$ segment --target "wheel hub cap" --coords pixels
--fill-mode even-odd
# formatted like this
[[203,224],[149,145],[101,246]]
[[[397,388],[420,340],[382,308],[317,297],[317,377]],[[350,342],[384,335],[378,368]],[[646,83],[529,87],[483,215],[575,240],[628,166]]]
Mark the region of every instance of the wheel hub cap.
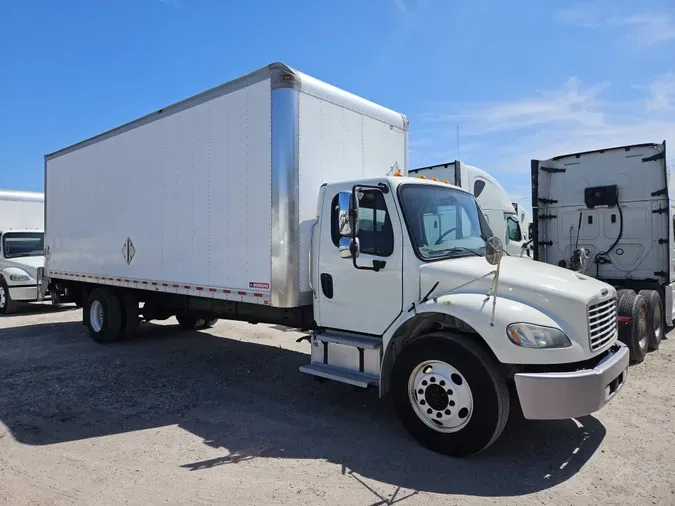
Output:
[[468,383],[458,370],[449,364],[441,361],[425,361],[419,365],[412,371],[409,381],[409,400],[417,416],[429,427],[440,432],[455,432],[461,430],[470,420],[473,410],[473,397]]
[[104,321],[104,313],[102,305],[99,301],[96,300],[91,303],[90,310],[90,323],[92,328],[95,332],[99,332],[102,330]]

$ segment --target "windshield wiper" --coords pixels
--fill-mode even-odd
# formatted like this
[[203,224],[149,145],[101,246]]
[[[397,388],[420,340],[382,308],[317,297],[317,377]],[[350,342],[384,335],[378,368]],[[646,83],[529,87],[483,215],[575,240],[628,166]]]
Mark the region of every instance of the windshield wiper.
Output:
[[448,254],[456,253],[462,251],[466,251],[476,256],[483,256],[476,251],[466,247],[454,247],[440,250],[436,250],[428,253],[431,256],[438,256]]

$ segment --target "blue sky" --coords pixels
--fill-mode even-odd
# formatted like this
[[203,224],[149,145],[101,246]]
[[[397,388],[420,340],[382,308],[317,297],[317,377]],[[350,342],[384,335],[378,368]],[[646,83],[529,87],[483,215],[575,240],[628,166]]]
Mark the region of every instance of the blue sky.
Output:
[[311,75],[406,114],[410,121],[410,168],[457,159],[456,127],[460,128],[460,158],[495,175],[515,198],[526,200],[529,193],[529,160],[588,149],[667,139],[671,145],[669,157],[675,163],[675,3],[671,0],[616,1],[430,0],[259,1],[173,0],[58,1],[27,0],[0,2],[0,188],[43,190],[43,155],[133,119],[275,61],[281,61]]

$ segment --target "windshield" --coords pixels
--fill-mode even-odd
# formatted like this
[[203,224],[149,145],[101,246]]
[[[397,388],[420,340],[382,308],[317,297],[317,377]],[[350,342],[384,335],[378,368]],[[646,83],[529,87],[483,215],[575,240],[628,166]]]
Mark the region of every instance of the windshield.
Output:
[[40,256],[44,254],[44,233],[40,232],[30,233],[7,232],[2,237],[2,249],[5,258],[11,258],[33,256]]
[[400,198],[405,218],[412,238],[413,244],[419,255],[425,260],[474,255],[484,255],[486,242],[490,235],[489,228],[483,217],[473,196],[458,189],[424,185],[403,185],[400,189]]

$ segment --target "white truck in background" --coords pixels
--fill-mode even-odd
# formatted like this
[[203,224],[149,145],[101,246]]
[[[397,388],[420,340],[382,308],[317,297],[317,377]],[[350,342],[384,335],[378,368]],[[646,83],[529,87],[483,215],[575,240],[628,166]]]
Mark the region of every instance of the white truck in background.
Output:
[[[219,318],[281,325],[310,331],[310,362],[300,368],[303,373],[360,387],[376,386],[382,396],[391,392],[402,423],[419,442],[436,451],[457,456],[476,454],[493,443],[501,434],[510,413],[509,381],[514,382],[525,418],[558,419],[588,415],[611,401],[627,380],[628,349],[618,341],[615,313],[601,313],[611,334],[599,343],[587,324],[600,307],[614,307],[615,291],[611,286],[561,268],[512,257],[504,257],[473,196],[457,186],[418,178],[381,176],[394,167],[407,170],[407,121],[404,116],[277,63],[60,151],[46,156],[46,264],[41,276],[43,293],[54,283],[68,288],[71,297],[83,303],[83,320],[95,342],[108,343],[134,333],[141,315],[146,320],[176,318],[184,329],[208,328]],[[439,218],[454,214],[454,223]]]
[[0,190],[0,314],[10,314],[15,310],[17,301],[28,302],[38,300],[37,269],[44,266],[44,194],[36,192],[5,190]]
[[512,204],[516,212],[520,226],[524,248],[526,248],[527,255],[532,258],[533,256],[532,236],[533,230],[533,223],[531,214],[523,204],[514,202]]
[[532,199],[534,211],[534,227],[535,259],[584,273],[617,287],[621,339],[628,344],[633,362],[642,362],[648,349],[657,350],[664,334],[665,325],[672,325],[674,314],[673,288],[675,284],[675,195],[666,161],[666,141],[660,144],[640,144],[558,156],[545,160],[532,160]]
[[447,181],[472,193],[476,199],[494,235],[503,241],[505,251],[508,255],[528,257],[527,235],[522,228],[520,220],[507,193],[498,181],[488,173],[479,168],[460,161],[455,161],[448,163],[418,168],[409,170],[408,175],[441,181]]
[[529,241],[532,237],[532,230],[533,226],[531,214],[526,208],[525,206],[519,203],[513,202],[512,204],[516,212],[520,226],[521,233],[524,241]]

